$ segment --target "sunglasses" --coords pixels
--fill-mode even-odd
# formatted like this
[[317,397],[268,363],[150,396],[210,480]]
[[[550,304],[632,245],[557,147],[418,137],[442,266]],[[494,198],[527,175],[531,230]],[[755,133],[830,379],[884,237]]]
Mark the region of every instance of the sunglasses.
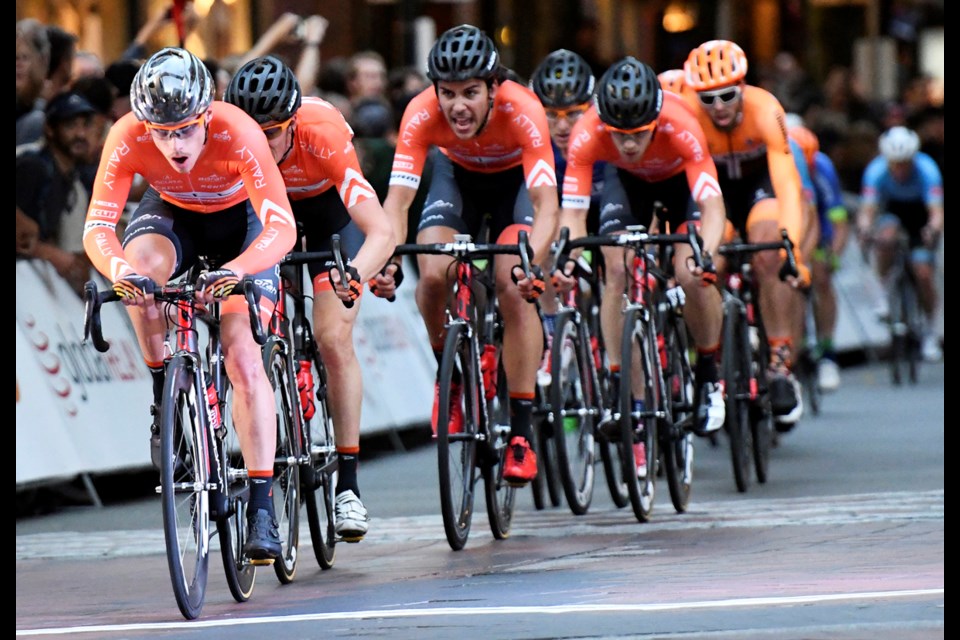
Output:
[[293,122],[293,118],[292,117],[281,123],[264,127],[261,127],[267,139],[272,140],[276,139],[283,135]]
[[642,137],[641,134],[645,134],[654,130],[657,124],[657,119],[647,124],[633,129],[619,129],[605,124],[604,126],[607,131],[613,135],[620,138],[637,137]]
[[698,92],[697,96],[702,105],[709,107],[714,106],[718,98],[723,105],[729,105],[738,99],[741,94],[741,88],[737,86],[727,88],[718,90]]
[[555,109],[551,108],[545,109],[547,119],[551,121],[556,121],[561,119],[578,120],[589,108],[590,104],[583,104],[565,109]]
[[155,139],[163,140],[167,140],[175,138],[180,139],[193,135],[203,124],[206,116],[206,112],[196,118],[185,123],[172,126],[160,125],[148,122],[144,123],[147,129]]

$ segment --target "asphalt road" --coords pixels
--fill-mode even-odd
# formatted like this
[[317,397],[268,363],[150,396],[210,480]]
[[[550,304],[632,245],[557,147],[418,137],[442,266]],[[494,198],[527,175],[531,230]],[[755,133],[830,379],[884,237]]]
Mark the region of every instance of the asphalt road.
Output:
[[[371,516],[371,531],[360,545],[338,544],[335,569],[321,572],[315,563],[304,522],[298,572],[293,584],[280,586],[270,569],[259,568],[255,591],[248,603],[236,604],[227,590],[217,558],[212,557],[206,606],[199,621],[183,621],[173,600],[164,556],[159,500],[149,492],[151,474],[109,480],[124,483],[135,498],[107,503],[105,507],[65,506],[51,514],[17,519],[17,637],[262,639],[265,633],[284,638],[589,638],[898,639],[944,637],[944,365],[924,365],[918,386],[893,387],[880,363],[846,366],[841,391],[826,397],[820,416],[809,416],[773,450],[770,481],[739,494],[734,485],[726,444],[697,441],[696,478],[689,511],[676,514],[662,485],[651,523],[638,523],[629,508],[616,510],[601,479],[588,514],[574,517],[564,504],[536,511],[528,489],[520,497],[510,539],[495,542],[488,529],[481,495],[467,548],[453,553],[444,538],[436,491],[435,450],[428,438],[406,435],[406,451],[378,450],[375,442],[364,443],[360,485]],[[103,496],[125,492],[101,486]]]

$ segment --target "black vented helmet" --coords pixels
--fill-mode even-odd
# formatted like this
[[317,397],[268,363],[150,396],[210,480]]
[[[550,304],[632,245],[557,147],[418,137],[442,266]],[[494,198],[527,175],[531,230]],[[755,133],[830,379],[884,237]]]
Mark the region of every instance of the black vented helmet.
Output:
[[224,95],[224,100],[241,108],[261,125],[273,122],[282,122],[291,118],[301,106],[301,87],[292,70],[279,59],[273,56],[264,56],[247,62],[234,75]]
[[534,72],[530,82],[530,87],[536,94],[544,106],[550,108],[564,108],[582,104],[588,102],[594,94],[595,79],[589,66],[580,55],[565,49],[560,49],[550,53],[541,63]]
[[662,91],[657,75],[652,68],[636,59],[628,56],[613,64],[601,77],[595,99],[600,119],[607,125],[617,129],[630,130],[646,125],[656,120],[662,107]]
[[156,52],[141,66],[134,78],[130,88],[131,108],[138,120],[160,125],[172,125],[203,114],[209,107],[214,98],[214,81],[209,71],[200,59],[185,49],[169,47]]
[[453,82],[475,79],[489,80],[495,77],[499,66],[499,55],[492,40],[478,28],[467,24],[448,29],[437,40],[429,52],[427,76],[434,83],[442,81]]

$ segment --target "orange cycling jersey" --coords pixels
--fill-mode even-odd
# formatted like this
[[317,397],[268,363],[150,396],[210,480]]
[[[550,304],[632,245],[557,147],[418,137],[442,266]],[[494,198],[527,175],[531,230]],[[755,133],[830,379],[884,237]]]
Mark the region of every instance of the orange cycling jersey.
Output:
[[337,188],[341,198],[348,208],[367,199],[376,198],[376,192],[362,174],[352,140],[354,134],[340,112],[331,104],[319,98],[304,97],[296,115],[297,121],[293,146],[289,154],[279,166],[289,198],[296,201],[319,195],[333,187]]
[[281,175],[273,159],[266,139],[256,122],[240,109],[229,103],[214,101],[208,118],[206,142],[193,169],[184,175],[175,171],[154,143],[144,124],[130,112],[113,125],[107,138],[96,177],[84,229],[84,246],[94,265],[106,278],[115,281],[133,271],[126,260],[115,228],[123,212],[135,174],[140,174],[164,200],[176,206],[203,214],[219,211],[249,199],[263,225],[263,231],[238,258],[238,270],[245,274],[257,273],[278,262],[295,242],[296,229]]
[[695,116],[681,98],[672,93],[664,92],[663,103],[651,144],[636,161],[631,162],[624,160],[611,138],[611,134],[600,119],[595,106],[590,108],[578,121],[572,130],[568,151],[568,167],[564,178],[562,204],[563,208],[584,209],[589,207],[593,164],[597,161],[606,161],[648,182],[660,182],[685,171],[692,198],[699,203],[709,197],[721,195],[715,164],[708,153],[704,134]]
[[717,129],[713,124],[706,109],[700,105],[696,92],[688,91],[682,95],[691,105],[705,133],[709,150],[721,176],[721,185],[727,180],[734,182],[768,171],[777,200],[781,224],[795,242],[802,236],[801,182],[788,141],[784,110],[778,100],[764,89],[744,84],[742,109],[737,124],[729,131]]
[[472,171],[484,173],[499,172],[522,164],[527,188],[557,185],[552,146],[545,113],[539,100],[532,91],[512,81],[504,81],[498,88],[487,124],[477,136],[468,140],[459,140],[443,116],[434,87],[429,87],[413,98],[404,113],[400,128],[390,181],[390,186],[397,185],[418,189],[427,154],[431,145],[435,145],[456,164]]

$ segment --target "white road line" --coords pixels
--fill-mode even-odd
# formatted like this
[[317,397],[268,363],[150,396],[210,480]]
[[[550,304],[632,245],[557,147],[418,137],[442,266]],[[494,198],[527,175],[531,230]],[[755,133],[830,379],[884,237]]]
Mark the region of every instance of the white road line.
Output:
[[294,623],[317,621],[460,616],[531,615],[583,614],[605,612],[657,612],[702,609],[810,604],[829,602],[943,596],[944,588],[932,589],[777,597],[732,599],[681,603],[594,605],[590,604],[541,606],[465,607],[410,609],[398,610],[394,609],[323,613],[221,620],[199,620],[179,622],[85,626],[17,630],[16,635],[22,637],[51,634],[64,635],[160,630],[195,630],[199,628],[220,628],[261,624]]

